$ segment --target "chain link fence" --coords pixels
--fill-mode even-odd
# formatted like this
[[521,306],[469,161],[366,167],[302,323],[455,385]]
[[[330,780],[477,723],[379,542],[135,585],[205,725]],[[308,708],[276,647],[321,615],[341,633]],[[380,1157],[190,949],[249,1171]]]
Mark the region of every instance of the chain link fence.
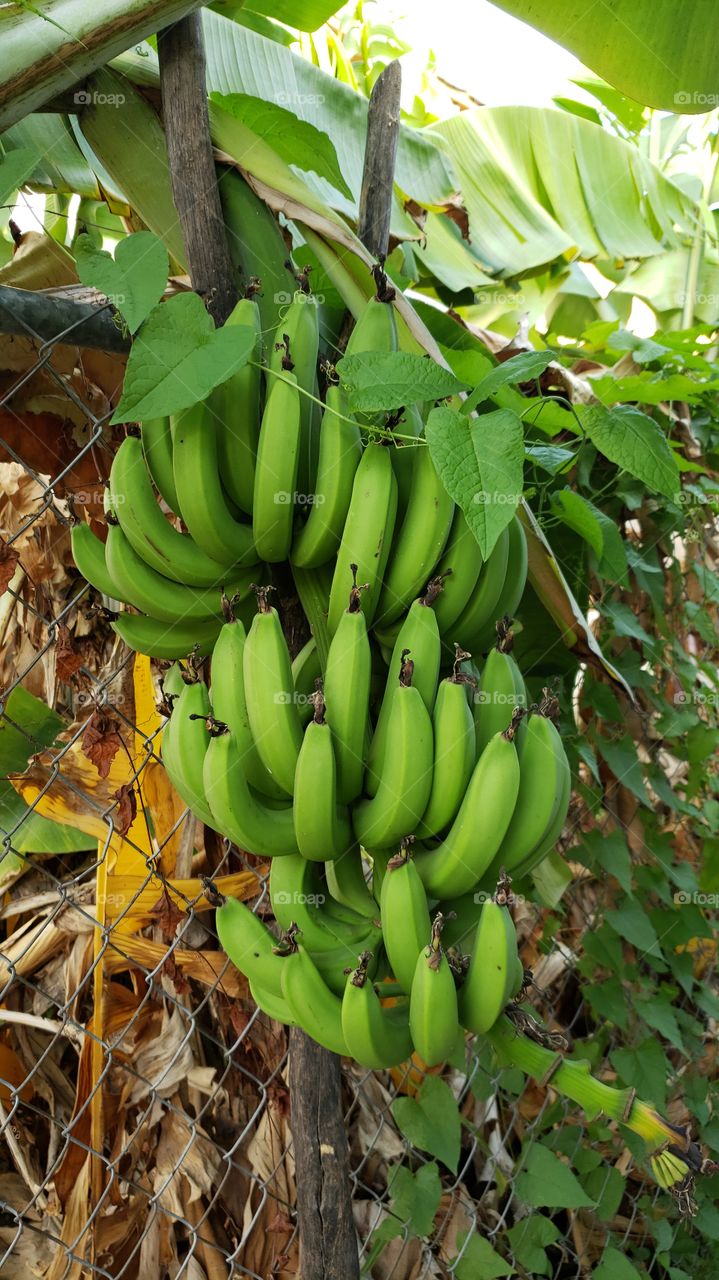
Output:
[[[263,866],[196,825],[170,790],[159,762],[161,672],[133,659],[108,626],[109,602],[87,587],[72,566],[68,540],[73,508],[98,515],[113,445],[109,410],[92,386],[70,329],[45,346],[32,334],[15,341],[20,357],[1,398],[3,572],[9,584],[0,601],[3,644],[0,752],[16,784],[3,792],[0,921],[0,1269],[5,1276],[226,1277],[281,1280],[299,1274],[286,1031],[255,1009],[244,981],[220,951],[200,876],[241,892],[262,912],[268,905]],[[515,1260],[505,1233],[533,1216],[516,1189],[523,1155],[535,1136],[563,1126],[570,1164],[587,1145],[580,1113],[551,1090],[493,1069],[490,1057],[468,1055],[467,1070],[444,1069],[464,1122],[457,1175],[442,1168],[442,1196],[432,1224],[415,1236],[387,1189],[393,1167],[404,1162],[417,1172],[432,1158],[409,1145],[393,1116],[393,1102],[416,1092],[421,1072],[376,1074],[347,1066],[345,1093],[355,1216],[364,1264],[378,1280],[470,1275],[462,1266],[476,1234],[497,1245],[521,1275],[535,1274],[526,1259]],[[534,969],[539,1014],[548,1025],[580,1039],[594,1026],[576,970],[584,934],[600,921],[607,887],[580,868],[557,914],[526,903],[516,910],[523,960]],[[647,1216],[655,1189],[613,1127],[601,1147],[607,1180],[613,1164],[626,1178],[624,1195],[605,1221],[586,1207],[562,1211],[537,1273],[564,1277],[589,1275],[611,1230],[619,1248],[642,1245],[650,1274],[656,1251]],[[586,811],[574,805],[568,831],[585,826]],[[43,715],[43,702],[54,708],[63,723]],[[548,914],[554,923],[547,942],[541,934]]]

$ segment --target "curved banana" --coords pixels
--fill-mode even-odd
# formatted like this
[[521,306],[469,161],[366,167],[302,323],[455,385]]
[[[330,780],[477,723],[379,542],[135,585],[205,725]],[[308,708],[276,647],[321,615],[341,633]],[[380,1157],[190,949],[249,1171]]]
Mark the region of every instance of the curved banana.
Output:
[[428,712],[432,713],[436,696],[441,657],[441,643],[433,606],[433,594],[429,591],[425,596],[413,602],[397,636],[390,661],[384,695],[367,755],[365,790],[369,796],[375,795],[384,766],[389,715],[396,684],[408,653],[413,663],[412,682],[420,694]]
[[414,457],[408,505],[401,523],[395,530],[382,588],[377,604],[376,621],[379,626],[387,626],[405,611],[430,576],[447,542],[454,515],[455,505],[443,484],[435,467],[428,446],[423,445],[413,448]]
[[[110,522],[105,547],[106,568],[117,586],[115,597],[127,601],[149,616],[168,622],[189,622],[195,619],[204,621],[222,617],[222,591],[218,588],[198,588],[181,585],[166,578],[150,566],[138,555],[125,535],[121,526]],[[231,595],[236,591],[244,596],[248,594],[252,572],[233,570],[231,583],[227,585],[227,594]]]
[[467,701],[467,678],[458,672],[458,658],[452,675],[440,682],[433,712],[434,759],[432,785],[427,806],[416,829],[416,836],[421,839],[438,835],[453,821],[460,807],[476,762],[475,729],[472,713]]
[[528,550],[525,530],[516,516],[508,527],[508,554],[504,585],[494,611],[494,617],[490,619],[474,633],[468,636],[468,646],[473,652],[481,653],[494,642],[496,634],[496,620],[506,617],[513,618],[522,598],[526,586],[528,567]]
[[210,712],[208,689],[203,682],[196,680],[185,685],[173,704],[172,713],[164,730],[161,750],[162,762],[174,788],[196,816],[205,824],[216,830],[221,830],[214,818],[206,797],[203,775],[203,767],[210,740],[207,722]]
[[112,623],[113,628],[129,647],[136,651],[158,659],[173,659],[187,656],[194,651],[203,656],[211,652],[223,622],[219,617],[203,621],[194,620],[173,623],[142,615],[120,613]]
[[212,653],[210,695],[213,716],[218,722],[226,724],[234,738],[236,749],[242,761],[244,774],[250,786],[266,797],[277,800],[286,800],[285,794],[275,782],[260,758],[251,730],[245,695],[243,666],[246,637],[245,627],[239,619],[223,624]]
[[353,579],[350,565],[356,564],[358,581],[370,583],[360,603],[368,625],[372,623],[390,548],[397,507],[397,488],[389,448],[383,444],[370,443],[365,448],[354,476],[352,494],[334,570],[329,600],[328,625],[330,635],[334,634],[344,611]]
[[256,563],[261,553],[255,548],[252,529],[249,524],[241,524],[234,518],[222,485],[220,474],[217,442],[218,424],[208,402],[202,402],[183,411],[171,419],[173,454],[173,472],[182,518],[196,544],[209,556],[222,562],[228,560],[245,566]]
[[342,1028],[348,1052],[359,1065],[376,1071],[398,1065],[412,1056],[413,1046],[409,1023],[407,1002],[386,1009],[368,976],[367,967],[369,956],[364,952],[359,958],[357,966],[347,979],[342,1000]]
[[258,982],[249,981],[249,987],[252,998],[261,1011],[271,1018],[287,1026],[296,1026],[297,1024],[292,1014],[291,1009],[282,995],[277,996],[275,993],[264,987]]
[[352,815],[356,836],[366,849],[381,848],[398,843],[404,837],[411,834],[425,809],[431,788],[433,759],[432,726],[429,713],[417,688],[412,685],[412,662],[405,661],[393,694],[388,719],[383,766],[376,795],[355,804]]
[[[360,588],[355,584],[351,589],[349,605],[342,615],[330,644],[325,668],[324,689],[327,706],[326,715],[332,733],[337,769],[337,794],[341,803],[351,803],[361,793],[364,775],[364,758],[369,719],[369,706],[372,671],[372,656],[365,617],[361,609]],[[357,566],[351,565],[351,571],[356,575]]]
[[484,564],[479,545],[461,509],[456,507],[452,525],[444,552],[434,573],[442,581],[442,590],[435,600],[434,608],[441,635],[451,641],[455,630],[455,623],[470,602]]
[[293,794],[295,771],[303,737],[292,678],[290,657],[278,614],[267,602],[268,589],[258,589],[258,610],[246,639],[243,658],[244,686],[249,721],[259,756],[275,782],[289,797]]
[[176,515],[180,515],[179,501],[174,480],[172,436],[169,417],[143,421],[141,428],[141,440],[146,463],[154,484],[160,495],[172,512]]
[[376,296],[370,298],[357,319],[346,345],[345,355],[352,356],[367,352],[389,352],[396,351],[398,345],[395,309],[391,302],[385,302]]
[[342,1028],[342,1000],[331,991],[305,947],[299,944],[294,952],[284,959],[281,976],[282,992],[296,1022],[316,1042],[332,1052],[346,1056],[348,1051]]
[[355,845],[338,858],[327,862],[325,870],[327,886],[334,901],[349,908],[354,912],[374,921],[377,916],[377,905],[367,885],[365,877],[361,850]]
[[253,533],[258,556],[270,563],[281,562],[287,558],[291,545],[298,477],[301,419],[301,406],[296,373],[288,370],[270,384],[261,423],[257,452],[252,511]]
[[153,568],[165,576],[185,585],[206,587],[222,585],[237,562],[235,557],[226,557],[221,562],[208,556],[188,534],[179,533],[166,519],[158,505],[145,463],[140,440],[129,435],[123,442],[114,458],[110,474],[109,505],[135,551]]
[[335,758],[331,730],[325,719],[323,695],[319,689],[314,696],[314,715],[304,733],[295,769],[293,807],[296,839],[301,855],[309,860],[328,862],[347,853],[353,841],[347,807],[338,805]]
[[433,1066],[445,1061],[454,1049],[460,1029],[457,996],[454,977],[441,944],[442,916],[439,912],[432,925],[430,944],[422,949],[417,959],[411,990],[409,1019],[412,1038],[416,1051],[427,1066]]
[[226,321],[225,327],[239,325],[252,329],[255,336],[255,344],[248,363],[211,393],[209,403],[217,424],[217,454],[222,483],[230,497],[243,512],[252,515],[256,455],[260,428],[260,404],[262,375],[259,365],[262,355],[262,330],[259,306],[253,298],[244,298],[239,301]]
[[330,560],[339,546],[351,500],[354,478],[362,453],[360,428],[354,420],[348,421],[345,395],[339,386],[329,384],[326,394],[326,401],[321,423],[317,474],[307,521],[295,536],[290,557],[293,564],[300,567],[316,567]]
[[410,994],[420,950],[426,947],[431,925],[426,892],[409,853],[409,842],[403,842],[399,853],[390,858],[382,883],[380,898],[380,905],[383,941],[394,977],[405,993]]
[[517,961],[518,957],[516,931],[507,903],[510,881],[505,876],[498,882],[496,895],[483,903],[472,950],[469,968],[460,992],[459,1011],[463,1026],[480,1035],[490,1030],[511,998],[517,982]]
[[292,661],[291,668],[294,687],[297,697],[298,714],[303,728],[311,720],[313,713],[313,705],[311,698],[316,688],[316,682],[322,678],[322,670],[319,653],[315,639],[312,635],[307,642]]
[[461,895],[473,889],[494,858],[507,830],[515,808],[520,782],[519,762],[514,742],[515,723],[504,732],[496,734],[478,759],[458,813],[442,843],[417,854],[415,864],[428,894],[443,900]]
[[215,918],[216,929],[221,946],[236,968],[251,982],[266,990],[276,998],[281,998],[282,946],[260,918],[240,900],[226,897],[216,909]]
[[526,861],[543,843],[555,819],[563,786],[565,754],[560,736],[551,720],[542,714],[530,714],[525,732],[517,747],[520,770],[520,784],[515,811],[495,860],[509,874]]
[[500,632],[499,644],[489,652],[473,700],[473,708],[476,737],[476,750],[478,757],[496,733],[506,729],[517,709],[526,709],[528,702],[525,684],[518,666],[510,652],[512,631],[507,634]]
[[553,850],[562,832],[568,813],[571,796],[571,775],[569,763],[563,749],[560,761],[561,782],[556,806],[551,823],[540,844],[518,864],[513,869],[515,878],[528,874],[536,866]]
[[308,495],[314,492],[314,483],[317,464],[318,422],[315,404],[310,397],[317,394],[317,364],[319,344],[319,303],[311,294],[298,290],[280,320],[269,352],[267,381],[269,398],[280,380],[275,375],[293,369],[300,392],[309,392],[299,396],[300,419],[296,474],[298,487],[303,494]]
[[493,627],[499,616],[498,609],[506,577],[510,542],[508,529],[504,528],[486,562],[482,565],[475,586],[465,607],[447,631],[447,639],[476,654],[481,651],[473,645],[473,639],[488,625]]
[[102,594],[112,600],[127,604],[132,603],[118,594],[118,587],[108,572],[105,554],[105,545],[93,532],[89,525],[81,521],[71,527],[71,544],[73,557],[76,567],[89,584]]
[[320,865],[297,856],[273,861],[270,871],[269,888],[273,911],[278,922],[285,932],[289,932],[294,927],[300,932],[303,945],[315,956],[320,952],[337,952],[340,947],[349,948],[354,957],[365,946],[372,947],[369,936],[376,942],[380,936],[378,928],[365,917],[353,912],[353,919],[340,919],[326,908],[328,893]]
[[212,825],[241,849],[259,856],[279,859],[298,853],[291,805],[281,808],[274,807],[257,792],[252,791],[247,780],[243,755],[232,732],[217,732],[211,737],[205,756],[203,771],[204,789],[213,817]]

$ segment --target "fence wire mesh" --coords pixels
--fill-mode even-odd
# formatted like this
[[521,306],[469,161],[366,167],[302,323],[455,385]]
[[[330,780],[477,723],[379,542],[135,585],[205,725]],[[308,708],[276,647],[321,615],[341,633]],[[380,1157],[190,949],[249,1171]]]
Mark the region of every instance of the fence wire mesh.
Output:
[[[287,1072],[287,1032],[255,1008],[245,982],[221,953],[199,876],[245,887],[260,875],[249,900],[259,912],[268,906],[264,866],[201,828],[170,793],[159,760],[159,671],[135,661],[107,625],[112,602],[98,597],[73,569],[68,540],[74,505],[97,511],[112,455],[110,411],[98,413],[97,396],[83,394],[83,356],[76,351],[81,377],[55,356],[73,343],[70,329],[44,345],[29,332],[23,367],[0,399],[1,422],[18,428],[3,435],[2,526],[9,585],[2,602],[2,741],[24,746],[25,765],[13,769],[15,787],[3,793],[0,919],[0,1269],[4,1275],[143,1277],[288,1277],[298,1275],[298,1244]],[[391,1167],[408,1159],[416,1170],[430,1159],[408,1144],[393,1117],[393,1102],[412,1093],[416,1079],[346,1067],[344,1082],[354,1210],[364,1263],[379,1280],[410,1280],[458,1274],[476,1232],[493,1242],[532,1214],[517,1189],[521,1154],[550,1117],[568,1136],[563,1149],[573,1161],[586,1143],[579,1112],[547,1087],[529,1084],[470,1052],[466,1071],[448,1067],[444,1074],[460,1106],[464,1127],[459,1171],[443,1175],[443,1195],[430,1233],[418,1239],[407,1226],[378,1253],[375,1234],[393,1210],[387,1188]],[[602,885],[578,877],[564,898],[561,922],[543,942],[544,911],[527,903],[516,911],[524,961],[534,967],[543,1021],[575,1037],[587,1032],[587,1011],[576,969],[584,935],[602,918]],[[656,1245],[646,1223],[653,1190],[618,1134],[608,1130],[603,1152],[607,1179],[614,1163],[627,1178],[626,1191],[610,1218],[614,1240],[645,1245],[645,1263],[651,1275]],[[554,1276],[586,1276],[602,1250],[608,1223],[581,1207],[558,1215],[559,1230],[548,1246]],[[28,693],[51,705],[63,721],[49,733]],[[48,448],[49,435],[63,419],[72,424],[70,447]],[[40,817],[54,819],[68,838],[49,848]],[[43,373],[43,403],[22,405],[22,393]],[[43,453],[57,465],[49,474],[26,461]],[[566,840],[585,815],[574,807]],[[519,1275],[532,1273],[508,1251]]]

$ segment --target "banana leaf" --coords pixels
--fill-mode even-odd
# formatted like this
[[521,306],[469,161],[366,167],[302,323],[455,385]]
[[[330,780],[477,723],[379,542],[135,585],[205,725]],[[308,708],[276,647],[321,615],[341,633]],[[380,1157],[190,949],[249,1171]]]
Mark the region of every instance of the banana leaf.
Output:
[[680,4],[650,0],[619,0],[588,6],[585,0],[491,0],[499,8],[529,24],[574,53],[582,62],[627,96],[643,104],[679,114],[695,114],[710,111],[717,105],[719,80],[719,42],[716,38],[717,11],[716,0],[681,0]]
[[93,0],[46,0],[42,8],[24,4],[0,5],[0,129],[6,129],[54,97],[79,84],[90,74],[133,44],[200,7],[202,0],[158,0],[150,6],[143,0],[105,0],[99,5]]

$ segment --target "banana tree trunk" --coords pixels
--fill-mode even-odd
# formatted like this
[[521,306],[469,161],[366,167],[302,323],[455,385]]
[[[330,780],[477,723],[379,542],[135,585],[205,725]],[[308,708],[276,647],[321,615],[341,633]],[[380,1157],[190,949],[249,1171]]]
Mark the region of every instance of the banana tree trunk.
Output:
[[202,6],[203,0],[125,0],[104,0],[100,6],[96,0],[49,0],[39,10],[19,5],[0,6],[0,132],[73,86],[77,86],[78,105],[86,104],[81,82],[94,71],[133,45]]

